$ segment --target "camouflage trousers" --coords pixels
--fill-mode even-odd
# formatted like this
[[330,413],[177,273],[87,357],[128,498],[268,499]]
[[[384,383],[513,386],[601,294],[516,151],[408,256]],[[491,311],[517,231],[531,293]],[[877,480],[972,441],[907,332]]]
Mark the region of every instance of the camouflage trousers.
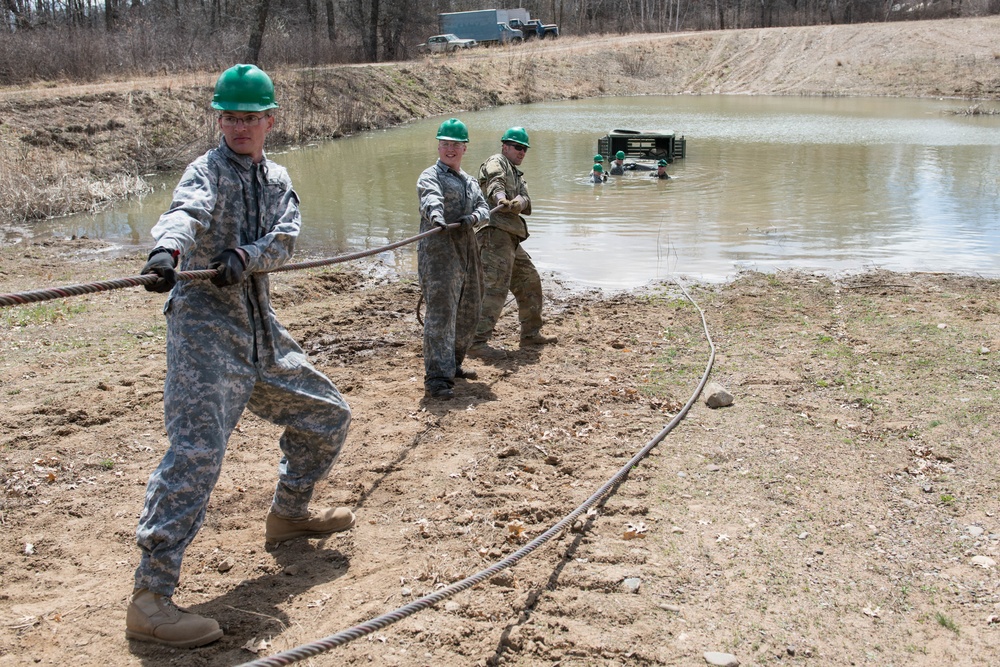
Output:
[[453,386],[456,369],[461,365],[473,340],[482,302],[483,278],[475,234],[469,225],[421,239],[418,246],[418,273],[425,304],[423,350],[425,370],[424,382],[427,389]]
[[312,366],[303,352],[279,324],[271,331],[278,331],[276,362],[262,363],[253,357],[257,338],[247,327],[168,316],[167,375],[164,393],[165,423],[170,447],[148,482],[145,503],[135,537],[143,555],[135,574],[135,587],[170,596],[179,580],[183,554],[203,524],[210,495],[218,479],[229,438],[246,407],[256,415],[285,428],[279,443],[282,455],[271,509],[284,516],[305,516],[316,483],[326,476],[339,455],[351,420],[350,408],[330,380]]
[[518,239],[506,231],[490,226],[480,229],[477,235],[485,282],[485,290],[480,318],[476,331],[475,342],[485,342],[491,337],[504,306],[508,292],[513,294],[517,302],[521,337],[532,336],[539,333],[543,323],[542,316],[543,295],[540,277],[527,252],[522,248]]

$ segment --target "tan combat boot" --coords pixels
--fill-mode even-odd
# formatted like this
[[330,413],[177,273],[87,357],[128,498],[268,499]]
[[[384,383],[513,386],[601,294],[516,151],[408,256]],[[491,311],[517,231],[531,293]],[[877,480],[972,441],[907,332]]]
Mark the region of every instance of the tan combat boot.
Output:
[[538,332],[531,334],[522,336],[520,339],[520,346],[541,346],[549,344],[554,344],[558,342],[558,338],[546,336]]
[[477,359],[489,362],[494,361],[498,361],[507,358],[507,352],[500,348],[491,347],[487,342],[476,342],[467,350],[467,357]]
[[310,510],[309,515],[302,517],[284,517],[277,514],[272,510],[267,514],[265,526],[265,541],[272,544],[289,540],[299,537],[317,537],[350,529],[355,524],[355,516],[347,507]]
[[169,597],[153,593],[146,589],[139,589],[134,592],[127,610],[126,621],[126,636],[131,639],[158,643],[177,648],[191,648],[201,646],[215,641],[223,636],[223,632],[215,620],[188,612],[176,606]]

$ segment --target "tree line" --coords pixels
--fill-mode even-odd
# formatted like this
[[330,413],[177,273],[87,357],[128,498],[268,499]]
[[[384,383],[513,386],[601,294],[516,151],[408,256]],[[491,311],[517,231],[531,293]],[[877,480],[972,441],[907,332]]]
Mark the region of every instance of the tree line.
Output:
[[[314,66],[327,64],[400,60],[414,57],[416,45],[438,31],[438,13],[499,7],[488,0],[252,0],[243,3],[229,0],[1,0],[3,23],[0,30],[0,85],[60,79],[91,80],[118,75],[136,75],[222,69],[236,62],[255,62],[266,68],[282,65]],[[1000,0],[683,0],[524,0],[516,4],[546,23],[556,23],[563,35],[575,35],[734,29],[969,17],[1000,14]]]

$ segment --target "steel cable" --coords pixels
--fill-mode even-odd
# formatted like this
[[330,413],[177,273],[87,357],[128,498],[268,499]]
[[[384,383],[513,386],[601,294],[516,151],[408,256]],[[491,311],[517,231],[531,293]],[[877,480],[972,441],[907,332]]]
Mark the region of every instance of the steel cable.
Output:
[[623,480],[634,467],[682,421],[701,394],[707,382],[714,364],[715,350],[704,313],[680,281],[676,281],[685,296],[698,311],[706,338],[710,348],[710,355],[704,372],[695,391],[682,408],[666,426],[581,505],[543,533],[515,552],[486,569],[387,613],[324,638],[263,658],[242,664],[238,667],[280,667],[313,657],[354,640],[375,632],[472,587],[515,564],[553,538],[599,501]]
[[[63,286],[17,293],[0,294],[0,308],[67,297],[131,287],[150,285],[161,279],[153,273],[104,281]],[[377,254],[409,244],[441,231],[444,227],[436,226],[431,229],[400,241],[376,248],[330,258],[283,265],[269,272],[273,273],[312,268],[351,261]],[[210,279],[218,273],[216,269],[203,269],[192,271],[176,272],[177,280]],[[463,223],[451,223],[446,225],[448,229],[461,227]],[[490,215],[502,208],[498,206],[490,210]]]

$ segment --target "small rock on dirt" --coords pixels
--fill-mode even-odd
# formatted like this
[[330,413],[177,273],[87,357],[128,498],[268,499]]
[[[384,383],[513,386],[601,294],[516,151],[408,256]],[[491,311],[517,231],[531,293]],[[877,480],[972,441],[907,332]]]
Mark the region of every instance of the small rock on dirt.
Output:
[[727,407],[733,404],[734,400],[733,395],[726,390],[720,383],[712,382],[707,385],[705,392],[705,402],[708,407],[713,408]]
[[707,663],[715,667],[739,667],[740,663],[736,657],[730,654],[719,652],[704,652],[704,658]]
[[992,558],[985,556],[980,555],[973,557],[970,561],[972,565],[987,569],[990,569],[996,566],[996,561]]

